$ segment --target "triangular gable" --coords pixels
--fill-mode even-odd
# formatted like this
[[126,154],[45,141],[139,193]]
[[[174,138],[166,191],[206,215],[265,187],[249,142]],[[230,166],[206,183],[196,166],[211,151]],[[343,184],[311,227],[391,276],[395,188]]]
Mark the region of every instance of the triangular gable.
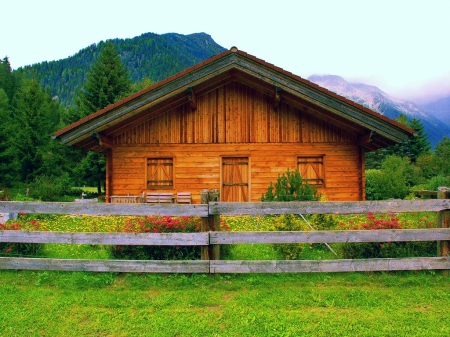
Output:
[[274,109],[272,97],[261,93],[237,81],[222,85],[202,95],[196,97],[196,109],[194,110],[188,102],[156,116],[149,114],[138,123],[130,124],[125,128],[118,129],[111,134],[115,144],[126,145],[149,144],[197,144],[254,143],[313,143],[317,142],[340,143],[347,143],[356,142],[357,138],[330,123],[281,102]]
[[369,151],[407,140],[414,131],[382,115],[323,88],[311,82],[239,50],[232,48],[190,68],[92,114],[56,132],[55,137],[64,143],[89,150],[100,151],[106,147],[110,146],[111,136],[140,123],[149,116],[157,116],[167,111],[188,103],[195,109],[196,98],[224,84],[236,81],[272,97],[274,108],[281,102],[328,123],[353,135],[360,145]]

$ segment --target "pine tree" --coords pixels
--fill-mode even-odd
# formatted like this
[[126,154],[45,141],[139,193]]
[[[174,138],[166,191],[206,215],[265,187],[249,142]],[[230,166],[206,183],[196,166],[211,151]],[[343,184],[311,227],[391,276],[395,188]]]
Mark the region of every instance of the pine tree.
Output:
[[102,51],[99,57],[89,71],[86,77],[86,81],[75,99],[76,111],[75,121],[99,110],[113,103],[129,94],[131,90],[131,81],[128,72],[115,49],[113,42],[108,41]]
[[406,156],[409,157],[412,163],[415,163],[420,156],[429,153],[431,149],[431,145],[428,139],[428,137],[424,130],[424,127],[420,120],[416,118],[414,118],[409,121],[408,126],[415,130],[417,135],[409,139],[406,143]]
[[10,187],[15,179],[14,172],[18,171],[13,166],[13,149],[11,141],[14,133],[11,127],[12,122],[11,117],[11,109],[8,97],[6,93],[3,88],[0,88],[0,121],[1,119],[0,128],[0,187]]
[[17,82],[18,82],[12,71],[8,57],[6,57],[2,60],[0,60],[0,88],[2,88],[5,92],[10,102],[12,101],[15,93],[17,89]]
[[[131,93],[131,82],[128,72],[122,62],[120,57],[115,49],[112,41],[108,41],[102,51],[98,59],[93,65],[87,75],[86,81],[75,99],[75,108],[72,112],[69,122],[73,122],[97,111],[113,103]],[[99,195],[101,192],[101,182],[105,176],[105,160],[103,155],[98,153],[90,153],[81,157],[75,170],[77,177],[82,179],[87,182],[96,181]]]
[[437,161],[441,171],[441,174],[448,177],[450,176],[450,164],[449,160],[450,156],[450,138],[444,137],[443,137],[441,141],[436,145],[435,150],[435,160]]
[[59,122],[59,111],[57,103],[52,100],[51,96],[48,92],[43,90],[37,80],[24,80],[21,87],[15,94],[12,104],[13,111],[11,127],[11,145],[14,149],[14,160],[19,170],[19,177],[22,182],[30,182],[35,179],[38,175],[43,174],[43,154],[51,143],[51,136]]
[[366,161],[366,169],[380,169],[383,161],[389,156],[394,155],[403,158],[410,158],[411,163],[415,163],[420,156],[428,153],[431,149],[431,145],[425,132],[423,125],[419,119],[415,118],[408,120],[404,114],[395,119],[400,123],[413,129],[416,133],[416,135],[411,137],[405,142],[389,146],[389,147],[379,149],[375,151],[366,153],[365,157]]

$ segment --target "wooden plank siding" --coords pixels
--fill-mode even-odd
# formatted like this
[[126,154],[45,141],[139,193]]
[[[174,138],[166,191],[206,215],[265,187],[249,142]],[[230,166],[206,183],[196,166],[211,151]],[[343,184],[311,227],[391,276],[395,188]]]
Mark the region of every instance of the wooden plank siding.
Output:
[[107,171],[109,186],[108,195],[138,195],[144,190],[148,190],[145,178],[146,162],[147,158],[173,158],[173,186],[164,190],[168,192],[191,191],[193,203],[200,203],[200,192],[204,189],[219,189],[221,181],[221,157],[248,157],[251,163],[249,169],[251,185],[249,187],[249,201],[258,202],[271,181],[275,182],[279,174],[296,169],[298,156],[324,156],[325,187],[321,189],[329,201],[363,200],[363,175],[360,149],[354,136],[328,123],[281,102],[277,109],[273,109],[273,98],[238,82],[231,82],[197,97],[196,111],[187,103],[157,116],[113,137],[114,145],[110,152],[109,164],[113,169]]
[[[236,153],[244,154],[252,160],[249,168],[251,185],[249,189],[250,197],[249,201],[255,202],[260,200],[262,194],[266,192],[269,182],[275,182],[279,174],[283,174],[288,169],[295,169],[298,155],[327,153],[324,166],[326,178],[325,187],[318,189],[327,196],[327,200],[337,201],[352,200],[360,200],[360,193],[361,179],[358,174],[359,168],[357,164],[358,150],[351,144],[340,146],[339,150],[332,144],[323,144],[313,147],[306,147],[301,144],[292,144],[288,147],[283,144],[235,144],[231,152],[229,146],[220,144],[164,145],[159,144],[152,147],[142,146],[123,146],[112,149],[112,159],[115,168],[112,181],[112,195],[138,195],[146,190],[145,167],[146,158],[158,156],[167,157],[174,156],[174,184],[172,188],[163,190],[169,192],[188,191],[192,193],[193,203],[200,203],[200,194],[203,189],[219,189],[221,180],[221,156],[231,156]],[[354,161],[346,160],[354,157]]]

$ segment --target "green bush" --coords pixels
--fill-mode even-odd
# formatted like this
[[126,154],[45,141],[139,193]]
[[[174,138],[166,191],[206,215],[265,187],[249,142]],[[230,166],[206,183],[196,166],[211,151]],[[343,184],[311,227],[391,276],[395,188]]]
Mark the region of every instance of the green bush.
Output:
[[[45,244],[33,243],[20,243],[0,242],[0,256],[28,257],[32,257],[39,256],[42,252]],[[17,222],[8,222],[5,224],[0,224],[0,230],[23,230],[21,223]],[[39,225],[36,221],[32,220],[32,223],[37,231]]]
[[67,174],[58,177],[42,175],[35,178],[35,179],[29,186],[29,197],[36,199],[43,201],[57,201],[65,195],[70,193],[70,180]]
[[[200,259],[201,255],[201,246],[147,246],[139,245],[135,246],[123,245],[117,245],[110,248],[113,256],[118,259],[141,260],[193,260]],[[201,217],[193,217],[147,216],[145,217],[134,217],[127,220],[124,225],[119,231],[131,233],[191,233],[200,231],[201,221]],[[230,253],[230,245],[221,245],[221,258],[226,258]],[[225,222],[221,220],[220,225],[220,230],[229,232],[230,228]]]
[[[271,217],[271,221],[272,225],[270,230],[277,231],[305,231],[310,230],[306,223],[299,215],[289,214],[283,214],[281,215],[276,215]],[[280,244],[272,244],[274,249],[283,259],[288,260],[296,260],[300,259],[303,252],[305,248],[305,244],[289,243],[282,243]]]
[[343,245],[343,258],[350,259],[375,258],[393,258],[416,257],[432,257],[437,255],[437,247],[436,242],[383,242],[381,243],[347,243]]
[[305,201],[309,200],[311,201],[320,199],[318,193],[315,187],[310,185],[308,182],[303,180],[298,170],[292,172],[288,169],[286,173],[277,176],[278,177],[274,187],[271,181],[266,193],[261,198],[262,201],[276,201],[280,202],[285,201]]
[[450,187],[450,177],[446,177],[441,175],[439,175],[432,178],[427,182],[426,189],[428,190],[437,191],[438,189],[438,187]]
[[[342,246],[342,252],[343,258],[350,259],[377,258],[392,258],[417,257],[423,257],[436,256],[437,252],[437,246],[436,242],[371,242],[367,243],[344,243]],[[374,213],[369,213],[367,216],[366,221],[360,225],[353,227],[353,229],[373,230],[392,229],[402,229],[402,226],[395,214],[390,214],[377,217]]]
[[[199,259],[201,254],[201,248],[197,246],[132,246],[116,245],[118,246],[111,246],[111,251],[113,256],[118,259],[143,260],[190,260]],[[147,216],[145,217],[136,217],[128,219],[121,230],[124,232],[135,233],[156,233],[199,232],[201,224],[201,218],[197,217],[181,217],[159,216]]]
[[410,159],[391,155],[386,158],[383,162],[380,169],[372,169],[366,170],[366,198],[370,200],[404,199],[409,194],[411,187],[422,182],[419,172],[420,170],[410,163]]
[[[266,193],[262,196],[261,200],[270,202],[297,201],[314,201],[319,200],[319,196],[315,187],[310,185],[308,182],[303,180],[298,170],[292,172],[287,168],[287,172],[278,176],[278,177],[274,187],[271,181]],[[278,231],[293,231],[308,230],[309,228],[300,216],[291,214],[283,214],[283,215],[273,217],[273,230]],[[273,248],[286,260],[291,260],[300,259],[302,253],[306,244],[294,244],[273,244]]]
[[312,225],[315,230],[334,230],[338,226],[338,222],[333,215],[329,214],[315,214],[310,217],[310,221]]

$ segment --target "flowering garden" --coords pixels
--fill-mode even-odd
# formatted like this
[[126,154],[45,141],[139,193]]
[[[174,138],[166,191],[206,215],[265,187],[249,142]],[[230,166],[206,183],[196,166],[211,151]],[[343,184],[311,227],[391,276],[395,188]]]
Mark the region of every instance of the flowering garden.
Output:
[[[338,215],[315,215],[304,217],[290,214],[261,216],[230,216],[221,218],[221,231],[296,231],[321,230],[366,230],[389,229],[415,229],[432,228],[436,226],[436,213],[373,214],[344,216]],[[378,242],[376,243],[356,243],[334,244],[328,248],[323,244],[265,244],[221,246],[221,258],[247,260],[310,259],[364,258],[393,257],[436,256],[436,242]],[[0,230],[49,231],[66,232],[110,232],[151,233],[200,232],[201,217],[145,216],[141,217],[119,216],[58,215],[30,214],[20,213],[16,220],[12,220],[0,225]],[[181,259],[200,259],[200,246],[118,246],[50,244],[0,243],[0,256],[34,256],[58,258],[119,259],[141,259],[158,260]]]

